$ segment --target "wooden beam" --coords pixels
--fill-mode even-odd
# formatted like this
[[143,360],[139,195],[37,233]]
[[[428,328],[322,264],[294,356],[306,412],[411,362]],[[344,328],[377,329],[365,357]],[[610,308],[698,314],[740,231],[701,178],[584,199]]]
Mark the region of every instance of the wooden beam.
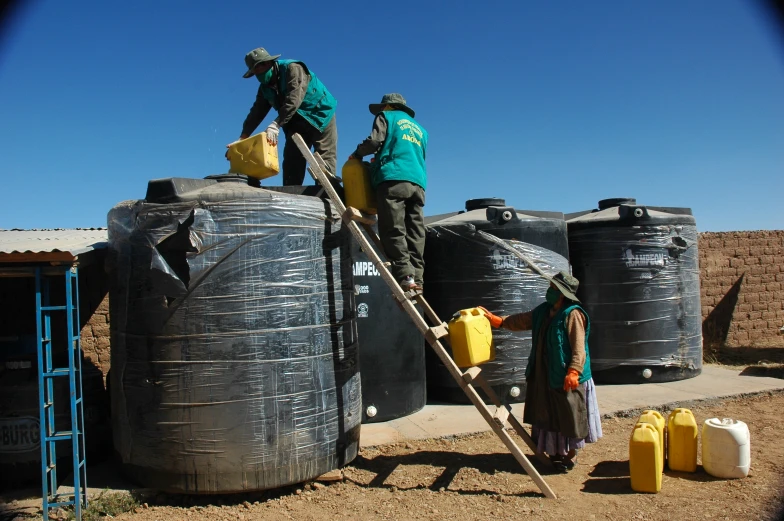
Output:
[[71,264],[75,262],[77,257],[68,252],[42,252],[38,253],[28,252],[22,253],[0,253],[0,263],[64,263]]

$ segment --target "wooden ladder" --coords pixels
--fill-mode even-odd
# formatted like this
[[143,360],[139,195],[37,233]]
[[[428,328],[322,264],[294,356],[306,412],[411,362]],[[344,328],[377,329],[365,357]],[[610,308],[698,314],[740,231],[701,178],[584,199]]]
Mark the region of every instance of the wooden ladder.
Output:
[[[542,462],[549,465],[549,459],[539,451],[536,444],[523,426],[511,412],[511,407],[503,404],[492,388],[484,378],[480,367],[472,367],[462,372],[450,356],[442,343],[448,339],[448,325],[438,317],[419,291],[404,292],[388,269],[389,263],[384,262],[366,237],[365,232],[381,252],[383,252],[379,239],[372,227],[375,223],[375,218],[352,207],[346,207],[331,182],[340,179],[329,173],[323,161],[318,154],[314,155],[299,134],[293,134],[292,139],[307,161],[309,172],[326,192],[333,206],[338,212],[360,246],[391,290],[395,298],[433,349],[449,372],[485,420],[546,497],[555,499],[557,496],[504,428],[507,421],[517,433]],[[486,405],[476,390],[476,384],[484,391],[495,407],[494,412]],[[420,304],[432,326],[422,317],[415,305]]]

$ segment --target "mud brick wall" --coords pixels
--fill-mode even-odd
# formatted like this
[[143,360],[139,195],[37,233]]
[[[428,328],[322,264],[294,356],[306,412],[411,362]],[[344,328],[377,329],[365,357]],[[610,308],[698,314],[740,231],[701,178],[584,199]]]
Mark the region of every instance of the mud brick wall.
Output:
[[95,367],[99,369],[105,382],[106,375],[110,367],[110,343],[109,320],[109,298],[106,294],[96,308],[86,324],[82,327],[81,334],[81,344],[85,361],[90,363]]
[[717,347],[784,346],[784,334],[779,332],[784,323],[784,230],[770,231],[703,233],[699,235],[699,259],[701,275],[701,296],[704,342],[706,347]]

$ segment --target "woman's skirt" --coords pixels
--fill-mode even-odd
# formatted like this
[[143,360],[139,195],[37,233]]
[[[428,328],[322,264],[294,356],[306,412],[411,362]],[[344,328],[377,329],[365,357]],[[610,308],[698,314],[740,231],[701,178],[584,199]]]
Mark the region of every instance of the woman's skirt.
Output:
[[539,451],[544,452],[552,456],[557,455],[566,456],[569,451],[583,448],[586,442],[593,443],[602,437],[601,418],[599,410],[594,382],[592,378],[583,383],[588,417],[588,436],[585,438],[570,438],[565,436],[558,432],[550,431],[540,428],[535,425],[532,426],[532,437],[537,444]]

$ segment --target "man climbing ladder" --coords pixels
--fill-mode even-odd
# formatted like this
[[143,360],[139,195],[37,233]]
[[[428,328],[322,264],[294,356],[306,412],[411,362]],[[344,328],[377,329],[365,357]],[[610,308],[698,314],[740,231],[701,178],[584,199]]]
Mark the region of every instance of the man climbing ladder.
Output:
[[[354,237],[392,291],[393,295],[434,350],[444,365],[489,425],[536,484],[546,497],[555,499],[556,495],[514,441],[504,427],[505,422],[509,422],[518,434],[540,459],[544,458],[526,430],[512,414],[508,406],[504,406],[496,394],[483,378],[479,367],[471,367],[463,373],[456,365],[440,341],[448,335],[447,326],[434,312],[420,292],[415,290],[405,291],[398,283],[388,269],[389,263],[383,262],[365,235],[365,232],[375,244],[380,247],[379,239],[372,230],[374,220],[353,208],[345,206],[323,171],[317,157],[313,155],[302,137],[296,134],[291,137],[307,161],[309,171],[325,190],[334,208],[340,215]],[[497,408],[493,413],[479,395],[473,384],[478,384]],[[415,302],[421,305],[432,326],[422,317],[416,307]],[[358,223],[362,223],[364,234]]]

